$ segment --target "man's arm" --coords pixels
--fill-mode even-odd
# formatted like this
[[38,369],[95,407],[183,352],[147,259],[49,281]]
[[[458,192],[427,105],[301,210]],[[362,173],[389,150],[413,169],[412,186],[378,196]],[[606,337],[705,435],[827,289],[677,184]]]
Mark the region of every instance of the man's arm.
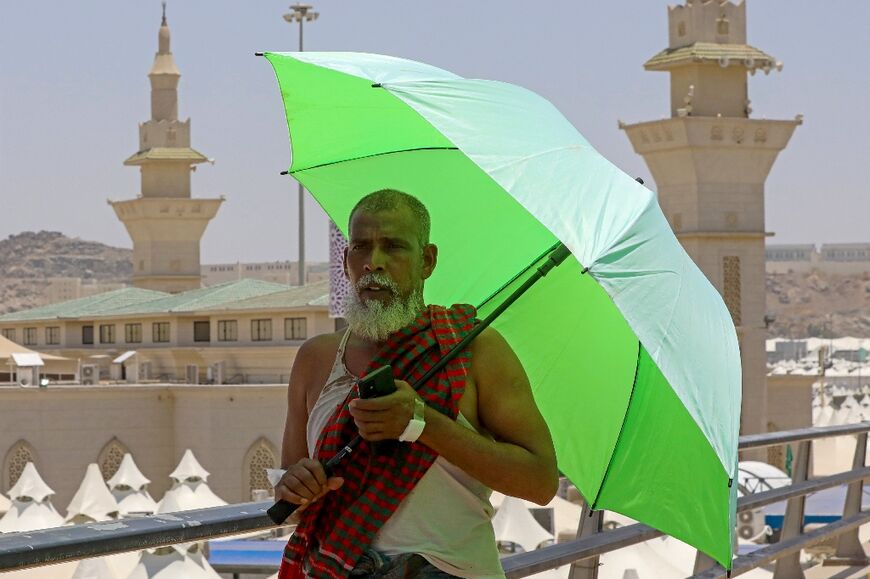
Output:
[[308,417],[307,397],[312,385],[319,377],[318,367],[323,349],[328,349],[328,339],[323,336],[319,336],[307,341],[300,347],[292,368],[288,388],[288,409],[282,446],[281,467],[288,470],[275,488],[275,499],[303,505],[316,500],[330,490],[335,490],[343,484],[343,479],[336,477],[327,478],[321,463],[308,457],[307,438],[306,430]]
[[[501,335],[493,329],[487,329],[473,341],[472,374],[476,383],[478,399],[478,416],[483,426],[496,437],[492,440],[461,425],[431,408],[426,407],[425,418],[426,425],[419,440],[484,484],[502,493],[527,499],[543,505],[551,500],[559,486],[555,453],[549,431],[535,404],[527,377],[516,355]],[[371,440],[395,439],[401,434],[413,414],[413,401],[418,395],[405,381],[395,381],[399,390],[390,396],[352,402],[351,411],[364,438]]]

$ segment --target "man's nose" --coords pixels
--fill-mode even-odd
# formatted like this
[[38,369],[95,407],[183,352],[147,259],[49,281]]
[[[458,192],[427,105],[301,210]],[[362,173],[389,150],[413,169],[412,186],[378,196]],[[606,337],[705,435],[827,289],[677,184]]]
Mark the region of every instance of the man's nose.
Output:
[[365,273],[366,272],[384,271],[386,267],[386,256],[384,252],[376,248],[371,253],[369,259],[364,266]]

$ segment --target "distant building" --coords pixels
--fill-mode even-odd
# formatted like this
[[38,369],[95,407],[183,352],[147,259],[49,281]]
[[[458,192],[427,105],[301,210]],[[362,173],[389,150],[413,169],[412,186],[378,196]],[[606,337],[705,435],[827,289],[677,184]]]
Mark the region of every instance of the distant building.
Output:
[[768,430],[765,343],[767,331],[765,320],[765,245],[764,184],[771,168],[802,119],[778,120],[751,117],[752,108],[748,95],[748,75],[781,69],[782,63],[747,42],[746,2],[689,0],[668,8],[669,45],[644,64],[646,70],[670,73],[670,118],[621,125],[636,152],[642,155],[656,183],[660,206],[682,246],[723,297],[736,327],[741,352],[743,385],[741,432],[747,434]]
[[847,275],[870,272],[870,243],[829,243],[822,245],[818,248],[812,244],[781,245],[777,244],[768,245],[765,252],[766,260],[766,272],[771,273],[808,273],[812,271],[818,271],[823,273]]
[[196,199],[191,197],[191,176],[196,164],[207,162],[208,158],[191,147],[190,120],[181,121],[178,117],[178,84],[181,76],[170,48],[170,31],[164,14],[158,36],[158,50],[148,76],[151,84],[151,119],[139,125],[139,151],[125,160],[124,165],[140,167],[141,176],[141,194],[135,199],[109,202],[133,241],[133,285],[142,288],[175,293],[200,288],[200,240],[209,222],[216,214],[224,199]]
[[103,283],[92,280],[84,280],[79,277],[55,277],[43,279],[43,300],[47,303],[55,303],[90,296],[109,291],[112,291],[126,287],[127,284],[119,283]]
[[[0,332],[6,336],[16,336],[22,344],[36,351],[44,351],[80,360],[82,365],[92,367],[91,382],[112,378],[116,380],[203,383],[286,383],[299,345],[309,337],[335,330],[335,321],[328,316],[328,281],[296,288],[249,278],[176,294],[131,287],[0,316]],[[120,362],[113,362],[127,352],[136,352]]]
[[765,251],[766,262],[808,262],[812,261],[817,252],[815,245],[811,244],[792,244],[788,245],[767,245]]
[[[275,262],[235,263],[206,264],[201,266],[202,286],[208,286],[243,279],[254,279],[289,285],[298,285],[298,262],[294,261],[273,261]],[[328,280],[330,275],[330,264],[326,262],[306,262],[306,284],[313,284]]]
[[117,470],[125,453],[132,453],[143,474],[151,481],[148,490],[158,501],[171,484],[169,476],[186,448],[190,448],[211,473],[208,483],[214,492],[229,502],[251,501],[253,490],[270,488],[264,481],[264,467],[278,467],[286,411],[287,385],[193,385],[133,384],[116,387],[80,385],[51,385],[39,391],[0,384],[0,466],[0,493],[7,493],[28,462],[33,462],[56,493],[54,500],[63,506],[72,499],[89,463],[96,462],[106,477]]

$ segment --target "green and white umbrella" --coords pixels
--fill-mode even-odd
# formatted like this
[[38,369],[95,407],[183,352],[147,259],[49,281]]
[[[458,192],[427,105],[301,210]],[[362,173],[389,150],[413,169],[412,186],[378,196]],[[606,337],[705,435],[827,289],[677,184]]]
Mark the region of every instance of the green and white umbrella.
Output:
[[537,284],[493,324],[507,338],[525,366],[537,402],[553,434],[560,468],[595,508],[613,510],[650,525],[704,551],[726,567],[731,565],[736,496],[735,478],[741,392],[741,372],[736,331],[721,297],[682,249],[663,216],[654,194],[603,158],[548,101],[523,88],[499,82],[467,79],[428,65],[386,56],[350,53],[264,53],[277,74],[290,132],[293,159],[289,172],[307,188],[344,233],[351,208],[365,194],[383,188],[401,189],[423,200],[432,215],[432,240],[439,246],[439,265],[425,287],[427,303],[475,303],[484,316],[530,272],[530,268],[560,240],[574,255]]

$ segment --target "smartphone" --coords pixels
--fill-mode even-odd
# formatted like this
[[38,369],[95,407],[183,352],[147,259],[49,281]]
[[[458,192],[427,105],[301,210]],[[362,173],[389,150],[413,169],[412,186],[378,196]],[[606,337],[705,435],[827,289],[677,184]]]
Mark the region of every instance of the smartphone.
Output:
[[361,398],[370,398],[388,395],[396,391],[392,369],[390,365],[385,365],[373,371],[360,380],[358,385]]

